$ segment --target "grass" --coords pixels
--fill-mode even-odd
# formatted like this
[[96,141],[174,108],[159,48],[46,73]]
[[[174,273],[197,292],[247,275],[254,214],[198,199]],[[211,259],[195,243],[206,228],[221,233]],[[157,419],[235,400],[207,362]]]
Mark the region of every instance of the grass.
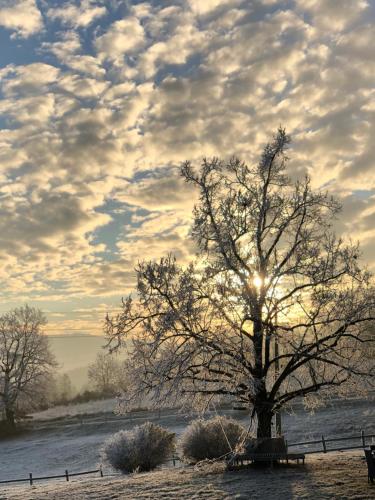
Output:
[[59,482],[39,483],[32,487],[28,486],[9,487],[2,491],[1,500],[44,500],[99,499],[103,500],[126,499],[133,500],[156,499],[183,500],[202,499],[209,500],[238,499],[266,500],[315,499],[366,500],[375,497],[375,485],[367,484],[367,470],[362,451],[309,456],[306,465],[284,465],[271,469],[266,467],[261,469],[252,467],[244,470],[227,472],[221,463],[206,465],[201,468],[188,467],[181,469],[160,470],[152,473],[136,474],[120,477],[93,478],[73,481],[69,483]]

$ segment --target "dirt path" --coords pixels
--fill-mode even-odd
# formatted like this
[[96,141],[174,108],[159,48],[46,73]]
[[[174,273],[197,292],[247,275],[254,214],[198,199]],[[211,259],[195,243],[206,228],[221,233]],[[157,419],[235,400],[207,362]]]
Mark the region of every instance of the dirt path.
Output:
[[163,470],[145,474],[140,474],[124,477],[87,479],[68,483],[60,482],[41,483],[34,486],[14,486],[0,491],[0,500],[76,500],[87,499],[94,500],[135,499],[139,500],[148,499],[191,500],[195,499],[216,500],[226,499],[257,500],[322,499],[358,500],[375,499],[375,485],[367,485],[367,469],[362,452],[346,452],[333,454],[308,456],[306,466],[298,465],[280,466],[271,470],[254,468],[231,472],[226,472],[221,464],[212,465],[198,471],[192,468]]

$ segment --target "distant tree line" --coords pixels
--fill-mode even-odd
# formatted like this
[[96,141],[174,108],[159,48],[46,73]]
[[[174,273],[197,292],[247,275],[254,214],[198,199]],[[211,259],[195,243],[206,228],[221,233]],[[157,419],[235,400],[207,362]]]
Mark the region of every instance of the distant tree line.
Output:
[[124,375],[123,361],[119,360],[117,355],[104,352],[100,352],[93,363],[88,366],[88,374],[89,384],[80,391],[77,391],[73,385],[71,379],[68,374],[57,374],[51,381],[49,391],[48,406],[79,403],[118,396],[126,391],[126,382]]
[[60,404],[76,403],[115,396],[126,389],[122,372],[122,363],[115,354],[99,353],[96,359],[88,368],[89,385],[83,390],[78,393],[73,384],[68,374],[57,372],[58,365],[50,349],[48,338],[44,333],[43,329],[47,322],[45,317],[39,309],[27,305],[12,310],[0,316],[0,435],[6,435],[16,430],[17,423],[30,412],[44,409]]

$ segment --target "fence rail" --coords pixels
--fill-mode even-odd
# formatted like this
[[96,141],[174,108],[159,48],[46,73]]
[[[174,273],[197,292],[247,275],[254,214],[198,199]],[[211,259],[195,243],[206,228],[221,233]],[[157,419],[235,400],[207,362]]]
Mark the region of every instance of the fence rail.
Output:
[[[355,435],[342,437],[332,438],[328,438],[323,435],[322,434],[321,439],[303,442],[293,443],[287,443],[288,448],[293,447],[302,446],[317,445],[321,445],[321,448],[312,450],[303,450],[304,454],[321,453],[321,452],[326,453],[334,451],[341,451],[353,449],[362,449],[371,444],[374,444],[375,434],[365,434],[363,430],[361,430],[360,435]],[[358,439],[360,443],[347,446],[332,448],[326,445],[330,443],[349,441],[353,441]],[[366,439],[370,439],[371,438],[372,442],[367,441],[366,444]]]
[[[365,434],[362,429],[360,435],[349,436],[333,438],[327,438],[322,435],[321,439],[294,443],[287,443],[287,448],[295,447],[299,446],[320,445],[323,447],[315,450],[303,450],[303,453],[307,454],[320,453],[324,452],[325,453],[336,451],[341,451],[355,449],[362,449],[371,444],[374,444],[375,434]],[[31,486],[35,481],[61,478],[65,478],[67,482],[72,477],[99,473],[101,478],[103,475],[103,471],[101,465],[98,469],[78,472],[70,472],[66,469],[64,474],[47,476],[34,476],[30,472],[28,478],[24,478],[4,480],[0,480],[0,484],[14,483],[19,482],[28,482]],[[326,445],[329,443],[349,441],[358,440],[361,442],[354,445],[337,448],[330,448]],[[174,455],[168,461],[173,462],[173,466],[175,466],[177,461],[182,461],[178,456]],[[366,439],[370,439],[373,441],[366,443]]]
[[69,481],[71,477],[83,475],[87,475],[96,473],[100,473],[100,477],[103,477],[103,471],[101,466],[97,469],[88,471],[74,472],[73,473],[66,470],[64,474],[47,476],[34,476],[30,472],[28,478],[24,478],[5,480],[0,480],[0,484],[12,483],[21,482],[28,482],[32,486],[35,481],[42,480],[64,478]]

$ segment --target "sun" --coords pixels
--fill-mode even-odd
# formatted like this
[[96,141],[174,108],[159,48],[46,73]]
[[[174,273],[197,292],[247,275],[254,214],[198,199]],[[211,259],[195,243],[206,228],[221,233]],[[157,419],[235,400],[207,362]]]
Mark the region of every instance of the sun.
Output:
[[258,275],[257,275],[253,278],[253,282],[255,286],[257,289],[261,288],[262,284],[263,286],[263,281],[261,277]]

